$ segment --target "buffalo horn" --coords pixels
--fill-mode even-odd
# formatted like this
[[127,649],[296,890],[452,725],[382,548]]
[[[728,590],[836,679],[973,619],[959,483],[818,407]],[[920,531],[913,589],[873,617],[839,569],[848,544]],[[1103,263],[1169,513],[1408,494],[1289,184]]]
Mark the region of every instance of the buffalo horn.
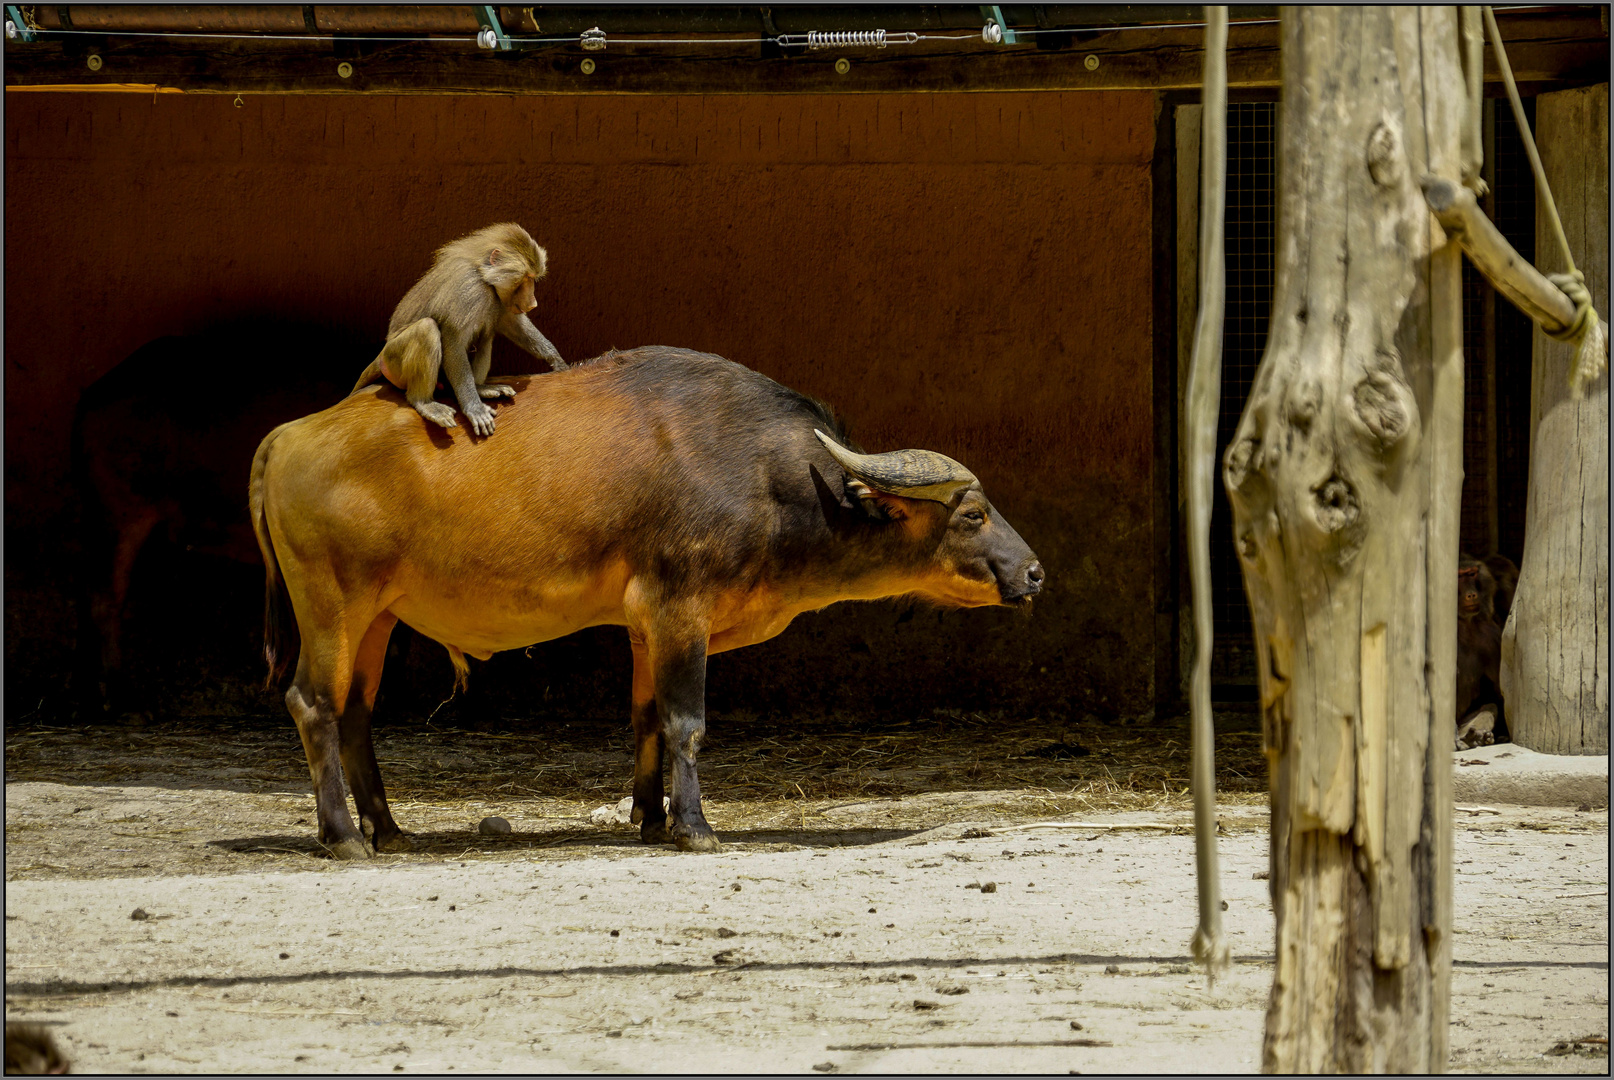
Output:
[[814,433],[849,475],[875,490],[905,497],[949,503],[955,494],[977,482],[976,477],[961,464],[942,454],[924,450],[903,450],[877,454],[862,454],[851,452],[817,429]]

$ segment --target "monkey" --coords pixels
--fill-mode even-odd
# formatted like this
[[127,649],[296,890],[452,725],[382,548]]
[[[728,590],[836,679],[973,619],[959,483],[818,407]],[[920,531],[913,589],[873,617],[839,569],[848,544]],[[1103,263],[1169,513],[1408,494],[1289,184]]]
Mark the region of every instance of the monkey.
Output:
[[1482,560],[1490,570],[1496,582],[1496,592],[1494,602],[1494,618],[1499,626],[1505,627],[1512,601],[1517,589],[1519,570],[1512,560],[1501,554],[1493,554]]
[[515,396],[513,386],[488,378],[495,331],[558,371],[569,366],[525,314],[535,307],[534,283],[547,273],[547,254],[519,224],[501,222],[444,245],[435,253],[433,265],[409,290],[392,313],[385,347],[359,378],[353,392],[382,378],[404,392],[409,403],[428,421],[453,430],[457,425],[455,410],[434,400],[440,370],[461,408],[476,435],[490,436],[495,428],[494,413],[483,401]]
[[7,1023],[5,1028],[4,1073],[8,1075],[63,1075],[69,1073],[69,1061],[58,1047],[48,1029],[40,1025],[16,1023]]
[[1464,555],[1459,560],[1456,689],[1457,749],[1507,740],[1503,698],[1499,689],[1501,628],[1495,617],[1496,580],[1485,563]]

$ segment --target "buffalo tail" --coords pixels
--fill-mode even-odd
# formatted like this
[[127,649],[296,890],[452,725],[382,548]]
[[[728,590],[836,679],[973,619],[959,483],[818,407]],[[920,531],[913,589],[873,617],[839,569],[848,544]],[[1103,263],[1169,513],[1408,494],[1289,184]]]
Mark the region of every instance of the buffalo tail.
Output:
[[283,579],[268,527],[265,502],[265,474],[272,446],[285,425],[269,433],[257,449],[250,474],[249,493],[251,519],[265,567],[264,653],[268,668],[265,686],[270,689],[279,682],[299,648],[300,637],[288,590]]

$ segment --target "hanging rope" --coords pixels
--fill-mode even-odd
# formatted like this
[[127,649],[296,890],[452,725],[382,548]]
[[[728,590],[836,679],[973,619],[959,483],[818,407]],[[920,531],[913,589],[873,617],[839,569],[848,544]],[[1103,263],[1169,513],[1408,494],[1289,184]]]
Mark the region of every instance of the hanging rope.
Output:
[[1201,127],[1202,137],[1200,228],[1199,308],[1190,364],[1186,403],[1188,503],[1188,544],[1195,651],[1190,690],[1192,765],[1199,922],[1191,944],[1194,957],[1206,965],[1210,985],[1230,960],[1222,922],[1216,830],[1213,720],[1210,697],[1210,666],[1213,630],[1209,551],[1209,527],[1215,476],[1217,421],[1221,390],[1222,331],[1225,283],[1224,221],[1226,195],[1227,91],[1226,60],[1228,9],[1221,6],[1206,8],[1206,38]]
[[1598,378],[1607,367],[1607,334],[1594,308],[1582,272],[1577,268],[1525,114],[1492,8],[1482,7],[1483,18],[1538,187],[1568,273],[1548,275],[1548,280],[1564,292],[1575,305],[1575,315],[1569,326],[1553,330],[1542,324],[1543,332],[1556,340],[1574,345],[1576,350],[1570,374],[1571,394],[1577,399],[1583,396],[1586,385]]

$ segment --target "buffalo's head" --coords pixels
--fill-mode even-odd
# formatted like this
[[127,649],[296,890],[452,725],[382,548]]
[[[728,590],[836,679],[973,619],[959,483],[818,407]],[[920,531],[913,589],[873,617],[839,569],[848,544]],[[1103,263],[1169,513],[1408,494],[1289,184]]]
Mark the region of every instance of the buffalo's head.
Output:
[[814,432],[848,476],[848,491],[876,509],[880,516],[901,522],[923,559],[913,568],[915,593],[950,606],[1028,605],[1042,589],[1045,575],[1039,560],[1014,529],[991,505],[975,475],[955,460],[933,451],[906,450],[864,455],[846,449],[819,430]]

